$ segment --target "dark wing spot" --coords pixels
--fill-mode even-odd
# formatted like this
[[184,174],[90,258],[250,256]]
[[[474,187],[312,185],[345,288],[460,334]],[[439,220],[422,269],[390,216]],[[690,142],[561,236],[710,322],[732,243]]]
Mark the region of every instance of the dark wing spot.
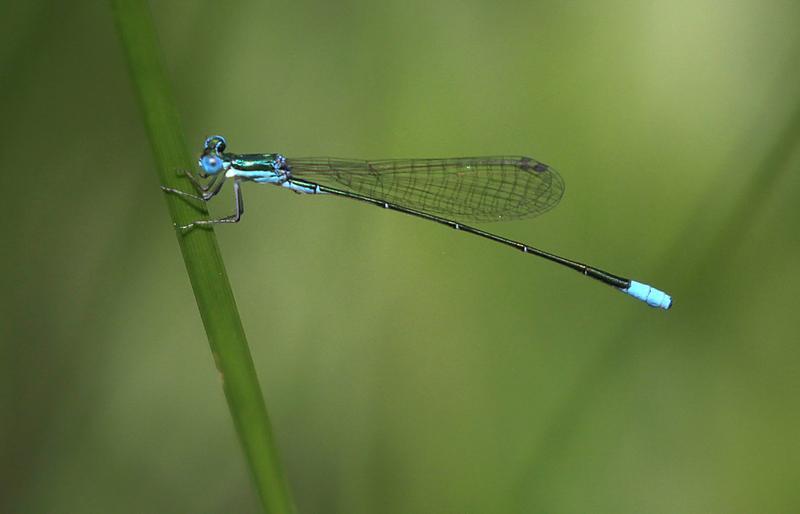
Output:
[[549,168],[546,164],[535,161],[528,157],[524,157],[519,160],[517,167],[524,171],[533,171],[541,173],[549,170]]
[[527,157],[523,157],[519,162],[518,164],[518,168],[524,171],[530,171],[532,168],[531,163],[532,161],[533,160]]

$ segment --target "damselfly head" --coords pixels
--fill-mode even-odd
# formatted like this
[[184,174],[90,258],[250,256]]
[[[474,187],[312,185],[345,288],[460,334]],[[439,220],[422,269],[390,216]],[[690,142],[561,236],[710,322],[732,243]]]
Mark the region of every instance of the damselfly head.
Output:
[[218,135],[214,135],[207,138],[204,144],[204,148],[198,163],[201,169],[199,173],[201,177],[206,177],[209,175],[215,175],[224,169],[224,159],[222,155],[226,147],[226,141],[224,137]]
[[224,137],[219,135],[212,135],[207,138],[204,144],[204,153],[207,153],[213,151],[217,153],[221,153],[225,150],[227,145],[226,141]]
[[202,176],[215,175],[224,169],[224,162],[221,156],[213,154],[202,155],[198,163],[201,169],[200,174]]

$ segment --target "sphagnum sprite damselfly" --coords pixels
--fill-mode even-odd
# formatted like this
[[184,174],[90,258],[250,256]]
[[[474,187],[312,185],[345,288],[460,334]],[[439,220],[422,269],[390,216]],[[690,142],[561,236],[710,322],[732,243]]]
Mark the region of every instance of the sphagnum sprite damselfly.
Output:
[[217,223],[236,223],[244,213],[240,182],[247,181],[281,186],[298,193],[335,195],[365,202],[432,221],[500,243],[568,267],[620,290],[654,307],[669,309],[673,301],[669,295],[648,285],[615,275],[461,223],[450,218],[483,222],[533,217],[555,207],[563,195],[564,183],[559,174],[549,166],[531,158],[502,156],[435,159],[376,160],[372,161],[312,157],[293,159],[277,154],[241,154],[225,153],[226,141],[222,136],[212,136],[206,139],[199,162],[200,170],[197,176],[187,171],[186,175],[197,189],[197,195],[161,186],[164,191],[206,201],[220,192],[226,179],[232,178],[235,198],[235,213],[219,219],[201,220],[177,228],[183,229]]

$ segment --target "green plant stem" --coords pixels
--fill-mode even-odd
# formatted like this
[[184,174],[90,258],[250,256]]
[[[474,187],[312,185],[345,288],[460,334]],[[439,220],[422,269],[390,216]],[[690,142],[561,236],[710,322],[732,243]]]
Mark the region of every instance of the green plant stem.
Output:
[[[244,332],[213,230],[200,229],[178,234],[178,240],[215,361],[222,378],[224,390],[232,417],[249,463],[265,512],[269,514],[292,513],[294,509],[279,461],[267,413]],[[167,77],[148,5],[145,0],[112,0],[116,22],[145,121],[146,128],[155,157],[160,182],[170,187],[186,187],[188,182],[179,178],[176,170],[189,169],[190,160],[185,145],[177,110]],[[173,223],[183,224],[198,217],[198,210],[176,195],[165,195]],[[162,194],[155,187],[152,194]]]

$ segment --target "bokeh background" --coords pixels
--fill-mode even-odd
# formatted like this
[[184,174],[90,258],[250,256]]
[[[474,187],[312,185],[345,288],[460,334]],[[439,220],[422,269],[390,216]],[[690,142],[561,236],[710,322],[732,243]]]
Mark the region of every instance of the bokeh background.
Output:
[[[153,2],[152,6],[192,153],[209,133],[226,134],[231,151],[374,158],[527,153],[556,167],[568,186],[560,207],[536,220],[486,225],[488,229],[665,289],[676,299],[671,312],[656,311],[568,270],[420,220],[337,199],[298,196],[276,188],[248,186],[244,223],[217,229],[296,503],[300,513],[783,513],[800,511],[800,414],[800,325],[798,321],[800,185],[800,2],[751,0],[510,2],[467,0],[316,1],[289,2]],[[258,504],[231,422],[172,229],[110,11],[106,2],[4,2],[0,47],[1,149],[4,192],[0,286],[0,511],[4,513],[183,513],[258,512]],[[232,199],[224,193],[212,210],[228,214]]]

